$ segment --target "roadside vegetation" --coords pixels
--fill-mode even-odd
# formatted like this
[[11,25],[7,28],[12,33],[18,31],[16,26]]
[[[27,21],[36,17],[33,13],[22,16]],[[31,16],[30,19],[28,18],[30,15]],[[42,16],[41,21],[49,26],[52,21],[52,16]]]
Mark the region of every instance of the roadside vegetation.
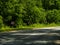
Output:
[[28,25],[24,26],[20,26],[15,28],[13,26],[12,28],[7,26],[6,27],[2,27],[0,30],[0,32],[2,32],[9,31],[7,32],[12,31],[24,30],[33,30],[35,27],[35,29],[38,28],[44,28],[55,27],[60,26],[60,24],[50,23],[52,24],[34,24],[27,26]]
[[0,30],[1,28],[0,32],[2,30],[11,29],[15,29],[18,28],[16,29],[25,28],[38,28],[45,27],[56,26],[60,26],[60,0],[0,0]]

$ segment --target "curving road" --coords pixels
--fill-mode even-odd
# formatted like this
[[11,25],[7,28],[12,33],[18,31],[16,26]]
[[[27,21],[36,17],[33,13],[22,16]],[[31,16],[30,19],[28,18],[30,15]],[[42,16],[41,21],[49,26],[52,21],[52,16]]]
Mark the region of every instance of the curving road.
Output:
[[60,45],[60,30],[58,29],[35,29],[33,30],[22,30],[14,32],[10,32],[0,33],[0,45]]

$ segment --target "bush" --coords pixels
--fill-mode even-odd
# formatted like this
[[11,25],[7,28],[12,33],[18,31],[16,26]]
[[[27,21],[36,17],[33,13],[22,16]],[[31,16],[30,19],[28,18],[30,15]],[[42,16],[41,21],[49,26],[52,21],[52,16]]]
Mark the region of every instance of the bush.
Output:
[[0,28],[4,27],[3,26],[3,19],[1,15],[0,17]]
[[[40,24],[44,23],[42,24],[49,23],[60,23],[60,0],[7,0],[3,1],[5,0],[0,0],[0,4],[1,2],[0,7],[0,16],[1,14],[0,19],[0,27],[2,27],[4,23],[5,27],[7,26],[14,27],[16,27],[14,28],[22,26],[25,25],[23,26],[34,24],[40,23]],[[3,17],[3,18],[2,19],[2,17]]]
[[54,23],[60,22],[60,11],[55,9],[53,10],[51,10],[47,12],[46,18],[48,23],[51,23],[56,22]]

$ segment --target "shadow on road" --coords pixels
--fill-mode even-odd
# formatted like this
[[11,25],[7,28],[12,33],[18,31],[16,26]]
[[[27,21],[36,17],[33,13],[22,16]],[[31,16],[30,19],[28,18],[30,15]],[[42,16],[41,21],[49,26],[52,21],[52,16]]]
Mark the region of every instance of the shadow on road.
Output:
[[[60,30],[56,30],[48,29],[42,29],[38,30],[21,30],[17,32],[13,32],[1,33],[0,36],[0,44],[3,45],[60,45]],[[35,33],[48,33],[45,35],[11,35],[13,34],[17,34],[18,33],[32,33],[30,34]],[[58,35],[54,34],[50,34],[53,33],[58,33]]]

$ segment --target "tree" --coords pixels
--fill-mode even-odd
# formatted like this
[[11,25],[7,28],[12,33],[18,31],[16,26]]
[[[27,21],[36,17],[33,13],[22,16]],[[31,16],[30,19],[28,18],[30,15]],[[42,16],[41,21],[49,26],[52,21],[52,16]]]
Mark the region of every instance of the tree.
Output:
[[[3,21],[4,25],[11,26],[11,22],[14,22],[13,28],[14,26],[18,27],[17,26],[19,27],[21,25],[28,25],[36,23],[47,23],[45,22],[50,23],[55,22],[56,23],[60,22],[60,15],[59,16],[60,12],[59,14],[60,10],[59,12],[60,8],[60,0],[0,0],[0,14],[3,19]],[[58,16],[59,18],[57,18]]]

